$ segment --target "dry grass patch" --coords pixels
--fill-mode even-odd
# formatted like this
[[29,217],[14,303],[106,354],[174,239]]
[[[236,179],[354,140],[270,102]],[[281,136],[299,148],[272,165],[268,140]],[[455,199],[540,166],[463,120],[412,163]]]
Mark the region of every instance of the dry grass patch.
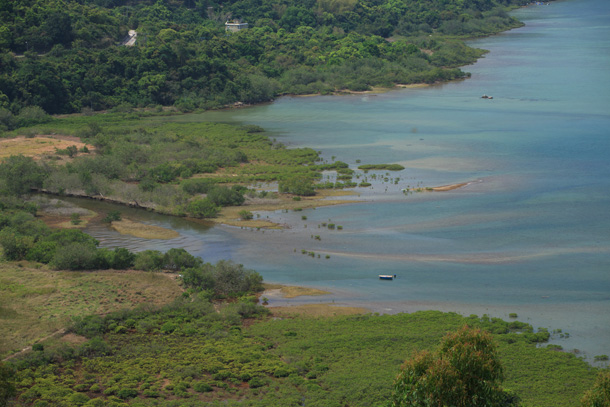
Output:
[[173,230],[157,226],[149,225],[132,221],[128,219],[124,219],[120,221],[113,221],[111,225],[113,229],[119,232],[120,234],[129,235],[141,238],[150,239],[172,239],[180,236],[179,233]]
[[38,217],[48,226],[53,228],[68,229],[82,229],[86,227],[91,220],[98,216],[98,213],[92,212],[88,215],[79,217],[79,223],[74,224],[71,217],[65,216],[43,214]]
[[182,291],[177,282],[163,274],[137,271],[116,271],[108,270],[92,272],[74,272],[50,270],[44,266],[22,262],[0,264],[0,340],[0,358],[21,349],[68,325],[72,317],[94,314],[103,314],[122,308],[130,308],[140,303],[166,304],[176,298]]
[[[55,136],[50,136],[42,135],[31,138],[21,137],[0,140],[0,159],[6,158],[12,155],[23,155],[39,159],[46,155],[55,154],[56,149],[65,149],[70,146],[76,146],[79,151],[85,146],[92,152],[95,148],[91,145],[81,142],[77,137]],[[79,155],[84,154],[79,152]]]
[[370,313],[370,310],[365,308],[336,306],[332,304],[307,304],[305,305],[300,305],[284,307],[269,307],[269,309],[275,317],[292,317],[297,316],[320,317],[328,317],[346,315],[353,315]]

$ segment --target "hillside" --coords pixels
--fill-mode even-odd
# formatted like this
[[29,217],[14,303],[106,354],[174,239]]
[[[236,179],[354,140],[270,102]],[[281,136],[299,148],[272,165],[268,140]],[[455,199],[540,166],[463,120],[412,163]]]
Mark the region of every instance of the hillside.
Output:
[[[252,103],[267,101],[281,94],[329,93],[344,90],[365,90],[373,86],[390,86],[394,84],[429,83],[467,77],[458,67],[472,62],[484,52],[467,47],[459,38],[487,35],[521,25],[506,13],[507,8],[523,4],[525,0],[509,0],[448,2],[435,0],[397,2],[392,0],[288,1],[271,0],[257,1],[244,0],[224,2],[186,0],[134,1],[19,0],[1,2],[0,8],[0,122],[8,130],[18,125],[16,118],[25,107],[37,106],[52,114],[94,111],[116,107],[175,106],[184,111],[220,107],[237,102]],[[224,23],[228,18],[246,21],[249,28],[235,33],[226,33]],[[135,46],[120,45],[130,30],[137,31]]]

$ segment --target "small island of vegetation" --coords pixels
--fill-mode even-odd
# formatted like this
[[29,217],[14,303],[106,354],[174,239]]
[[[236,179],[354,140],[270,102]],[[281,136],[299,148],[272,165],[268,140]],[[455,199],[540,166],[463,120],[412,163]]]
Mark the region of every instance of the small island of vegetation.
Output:
[[358,166],[358,169],[366,171],[371,170],[380,170],[397,171],[401,171],[405,169],[405,167],[399,164],[364,164],[366,165],[362,165]]

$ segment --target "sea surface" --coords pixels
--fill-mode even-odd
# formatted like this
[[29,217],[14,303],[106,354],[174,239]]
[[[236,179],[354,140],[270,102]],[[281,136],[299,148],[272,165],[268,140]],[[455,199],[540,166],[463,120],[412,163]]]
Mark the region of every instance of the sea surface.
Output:
[[[151,242],[112,233],[100,225],[88,229],[107,246],[124,245],[135,250],[183,247],[211,262],[228,257],[260,272],[266,281],[321,288],[333,293],[323,297],[304,297],[297,301],[358,305],[386,313],[432,309],[507,318],[511,312],[535,327],[563,330],[551,340],[591,360],[594,355],[610,354],[610,3],[606,0],[568,0],[519,9],[513,13],[527,26],[488,38],[472,41],[470,45],[491,51],[474,65],[462,68],[472,74],[471,79],[433,86],[345,96],[285,97],[266,105],[186,116],[180,120],[207,120],[256,124],[268,129],[273,137],[291,147],[310,147],[320,151],[325,161],[342,160],[355,169],[359,163],[401,163],[405,171],[360,173],[360,179],[374,183],[372,188],[357,188],[343,205],[293,212],[260,213],[261,217],[289,225],[282,231],[260,231],[226,227],[205,227],[179,219],[128,210],[128,217],[176,229],[182,236],[173,240]],[[404,193],[403,189],[467,182],[466,187],[446,192]],[[379,281],[378,274],[396,274],[394,281]],[[342,230],[329,230],[324,222],[342,226]],[[271,304],[280,305],[289,301],[273,298]]]

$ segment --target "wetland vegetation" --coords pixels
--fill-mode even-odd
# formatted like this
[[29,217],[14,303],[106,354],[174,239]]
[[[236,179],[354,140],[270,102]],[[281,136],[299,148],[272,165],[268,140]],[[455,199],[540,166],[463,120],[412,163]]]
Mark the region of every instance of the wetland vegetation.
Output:
[[[278,95],[368,90],[371,86],[444,81],[468,76],[457,67],[473,61],[484,52],[466,47],[460,38],[497,32],[521,24],[508,16],[505,8],[525,3],[511,0],[447,2],[431,0],[413,2],[317,1],[307,3],[238,0],[223,4],[198,1],[24,1],[0,3],[0,120],[3,139],[0,169],[0,321],[3,338],[0,367],[0,405],[31,406],[121,406],[272,405],[351,406],[382,405],[396,399],[401,367],[423,360],[424,351],[443,359],[443,336],[466,325],[489,332],[485,338],[497,345],[497,362],[503,366],[503,390],[511,390],[503,405],[542,406],[577,406],[589,406],[608,405],[609,376],[572,354],[545,344],[554,333],[532,327],[511,314],[511,321],[430,311],[395,315],[378,315],[321,304],[276,310],[258,305],[263,279],[254,271],[225,260],[211,265],[181,249],[132,253],[123,248],[107,249],[78,229],[52,229],[41,220],[36,203],[27,196],[33,191],[98,198],[179,216],[217,217],[251,227],[261,227],[253,213],[269,198],[294,211],[317,205],[312,196],[325,196],[324,188],[354,187],[354,172],[341,162],[320,163],[318,152],[308,148],[292,149],[269,139],[259,127],[190,121],[175,112],[267,101]],[[250,21],[250,29],[226,36],[222,25],[229,14]],[[129,234],[144,232],[117,213],[107,213],[107,222]],[[136,47],[116,46],[129,27],[138,29],[141,39]],[[285,295],[324,295],[322,291],[282,288]],[[67,213],[65,223],[80,227],[86,215]],[[321,182],[323,170],[338,172],[335,181]],[[360,168],[366,170],[401,170],[394,164]],[[80,116],[50,117],[48,113],[76,113]],[[340,230],[344,227],[329,222],[324,227]],[[275,182],[280,196],[267,187]],[[398,182],[385,173],[384,182]],[[372,186],[366,177],[359,186]]]
[[[228,302],[209,302],[218,296],[234,295],[229,291],[221,293],[198,289],[206,279],[193,272],[183,283],[158,273],[149,274],[146,295],[154,295],[155,284],[149,285],[155,276],[165,281],[165,289],[174,290],[174,294],[149,302],[131,302],[141,290],[139,274],[110,272],[96,273],[52,272],[56,292],[38,290],[35,277],[20,283],[22,295],[13,289],[11,304],[3,304],[3,320],[26,323],[7,311],[36,303],[52,301],[51,295],[62,295],[84,284],[91,288],[76,301],[61,307],[64,315],[73,317],[68,327],[68,335],[39,342],[33,350],[3,363],[12,372],[11,381],[16,390],[15,405],[131,405],[135,406],[214,405],[301,405],[304,399],[310,405],[340,406],[384,405],[393,392],[392,384],[404,360],[423,350],[434,350],[444,335],[467,324],[491,332],[505,377],[503,385],[523,406],[575,406],[585,391],[593,386],[596,370],[572,354],[537,346],[549,338],[550,333],[544,330],[536,331],[526,323],[430,311],[395,315],[362,314],[363,310],[348,310],[344,313],[341,307],[327,307],[321,315],[311,307],[282,308],[276,312],[280,319],[267,317],[269,310],[257,304],[255,295],[243,294]],[[102,277],[110,284],[118,284],[123,303],[109,301],[106,316],[87,315],[96,297],[94,289]],[[14,268],[30,274],[48,275],[50,271],[27,264]],[[120,283],[130,278],[131,284]]]
[[[2,363],[12,404],[25,406],[122,405],[145,406],[208,405],[301,405],[304,399],[309,405],[379,405],[390,399],[401,363],[419,351],[435,349],[442,336],[467,324],[492,333],[505,374],[504,387],[510,389],[512,405],[553,406],[574,406],[590,387],[589,400],[599,396],[605,382],[592,387],[598,371],[575,355],[544,344],[554,333],[518,321],[436,312],[390,315],[363,314],[364,310],[345,310],[331,305],[278,310],[279,319],[267,316],[275,310],[257,304],[262,281],[258,273],[227,261],[209,264],[179,248],[164,253],[149,250],[134,254],[120,248],[112,250],[98,248],[95,240],[78,229],[63,230],[51,229],[34,216],[36,206],[10,196],[3,197],[0,238],[3,250],[0,320],[11,330],[10,341],[2,353],[8,355],[29,344],[33,348]],[[317,295],[323,292],[286,289],[286,295]]]

